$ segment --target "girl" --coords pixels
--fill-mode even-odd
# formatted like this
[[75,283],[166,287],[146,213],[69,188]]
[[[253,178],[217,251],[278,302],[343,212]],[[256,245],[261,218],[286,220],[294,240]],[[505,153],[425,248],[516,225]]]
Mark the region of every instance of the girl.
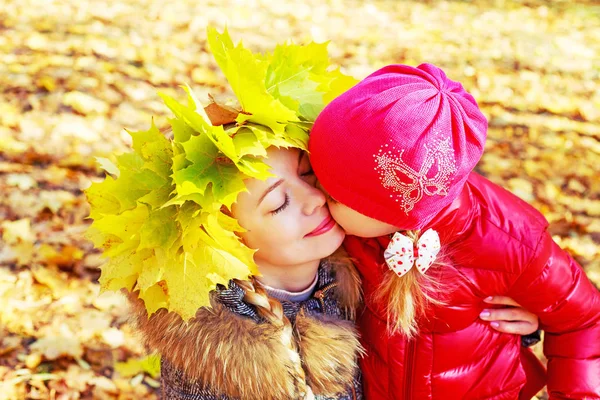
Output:
[[435,66],[424,64],[416,68],[395,64],[377,71],[329,104],[315,121],[309,144],[312,165],[323,187],[332,196],[329,205],[332,215],[349,235],[344,247],[356,261],[363,280],[366,308],[358,323],[367,354],[362,363],[366,396],[370,399],[516,399],[526,380],[518,337],[498,332],[480,321],[495,293],[512,297],[525,308],[537,314],[546,333],[544,351],[548,360],[548,390],[551,398],[600,398],[600,295],[574,260],[553,242],[542,215],[523,201],[472,171],[483,151],[488,124],[472,96]]

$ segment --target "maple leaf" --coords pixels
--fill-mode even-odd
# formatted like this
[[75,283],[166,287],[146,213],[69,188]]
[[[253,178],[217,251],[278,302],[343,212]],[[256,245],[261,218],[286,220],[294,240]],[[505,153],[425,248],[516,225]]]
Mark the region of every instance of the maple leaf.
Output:
[[250,276],[258,273],[253,257],[254,252],[242,244],[234,233],[234,229],[243,230],[231,219],[227,219],[225,215],[219,217],[214,214],[200,211],[199,215],[194,216],[199,209],[191,205],[177,216],[183,227],[182,241],[183,261],[172,265],[164,271],[163,275],[168,291],[168,309],[177,312],[184,319],[188,319],[195,315],[197,309],[209,303],[209,292],[218,284],[227,285],[230,279],[246,279]]
[[121,289],[132,290],[138,278],[141,268],[141,264],[136,265],[126,256],[111,259],[101,267],[101,275],[99,279],[99,282],[101,286],[101,291],[118,291]]
[[233,108],[217,102],[215,100],[210,94],[209,96],[210,102],[208,106],[204,107],[204,109],[211,122],[213,126],[225,125],[230,124],[235,122],[240,112],[239,110]]
[[144,372],[148,374],[154,378],[158,378],[160,374],[160,355],[152,354],[141,358],[131,358],[124,362],[119,362],[115,363],[115,370],[123,377],[133,377],[139,373]]
[[139,233],[141,228],[147,219],[149,214],[148,207],[144,205],[138,205],[136,208],[112,215],[108,214],[94,220],[91,226],[88,236],[94,243],[98,247],[104,249],[104,255],[111,257],[117,256],[133,250],[139,245],[140,238]]
[[226,29],[221,34],[214,28],[209,27],[207,32],[209,47],[217,63],[226,77],[242,108],[243,112],[238,115],[237,122],[242,123],[248,121],[267,126],[275,132],[282,132],[287,121],[299,120],[296,113],[269,94],[265,85],[265,78],[268,65],[267,61],[254,55],[240,44],[234,45]]
[[236,199],[238,194],[246,189],[243,179],[237,167],[222,155],[223,161],[219,161],[219,150],[210,140],[207,135],[192,136],[187,142],[183,143],[187,159],[193,163],[191,165],[174,173],[174,180],[177,186],[177,191],[179,195],[186,195],[195,193],[204,194],[209,185],[216,201],[221,202],[229,208]]
[[[192,129],[197,134],[191,136],[204,135],[227,157],[235,163],[238,159],[232,139],[225,131],[222,126],[213,127],[207,115],[198,113],[198,109],[204,110],[194,102],[193,97],[190,96],[190,104],[186,106],[178,102],[170,96],[159,93],[165,104],[173,113],[177,118],[181,120]],[[187,87],[188,96],[191,92]]]
[[314,42],[303,46],[288,44],[278,45],[274,50],[269,67],[267,71],[265,83],[268,91],[289,108],[297,112],[305,120],[314,121],[327,103],[351,87],[357,82],[354,78],[344,75],[338,69],[331,71],[327,70],[331,65],[327,50],[328,43],[318,44]]
[[92,184],[85,192],[92,207],[91,218],[97,219],[104,214],[116,214],[136,207],[138,202],[148,204],[155,208],[161,205],[168,199],[172,190],[168,186],[173,152],[169,143],[153,124],[149,131],[139,132],[130,132],[133,139],[134,152],[126,153],[116,156],[117,164],[103,162],[104,164],[117,179],[107,176],[103,182]]
[[173,152],[171,142],[165,138],[152,121],[150,129],[146,131],[137,132],[131,131],[127,131],[131,136],[133,140],[132,146],[136,153],[140,154],[144,160],[143,167],[144,168],[154,172],[159,176],[166,179],[170,174],[172,163]]
[[239,156],[243,158],[244,156],[267,157],[267,152],[265,146],[261,143],[256,135],[253,130],[246,126],[241,126],[235,133],[233,137],[233,141],[236,151]]
[[101,183],[96,182],[92,183],[90,187],[85,190],[87,200],[90,205],[90,213],[89,218],[96,220],[105,214],[117,212],[121,207],[121,203],[117,195],[117,189],[119,185],[112,176],[108,175]]
[[99,166],[108,173],[117,177],[119,176],[120,172],[119,170],[112,160],[109,159],[104,157],[95,157],[96,160]]
[[[166,290],[166,281],[159,281],[145,290],[141,290],[139,293],[139,298],[144,301],[147,312],[149,316],[162,308],[165,308],[171,310],[169,307],[169,294]],[[199,302],[195,304],[201,304],[200,307],[209,305],[209,303]],[[189,319],[194,314],[189,313],[187,318]],[[175,263],[172,265],[179,265],[179,263]],[[203,297],[202,301],[207,301]]]
[[[167,95],[162,95],[166,105],[173,111],[177,118],[183,121],[195,131],[188,136],[183,135],[186,140],[174,149],[175,158],[173,162],[173,180],[176,185],[177,197],[190,195],[196,193],[204,195],[209,186],[215,201],[230,207],[240,192],[245,190],[244,177],[251,177],[265,179],[272,175],[268,171],[268,166],[260,159],[247,156],[257,154],[266,154],[265,148],[259,141],[243,136],[237,139],[233,138],[220,126],[213,126],[201,115],[195,111],[199,108],[191,97],[190,106],[186,107]],[[244,150],[242,154],[237,152],[242,146]]]

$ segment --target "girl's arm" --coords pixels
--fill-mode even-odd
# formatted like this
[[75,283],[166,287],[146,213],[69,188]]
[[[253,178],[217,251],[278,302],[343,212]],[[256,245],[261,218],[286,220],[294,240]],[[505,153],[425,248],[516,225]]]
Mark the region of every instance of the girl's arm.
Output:
[[548,392],[551,399],[600,399],[600,292],[589,280],[580,266],[554,242],[548,232],[544,232],[528,263],[510,290],[508,295],[524,307],[536,313],[545,332],[544,343],[544,352],[548,360]]

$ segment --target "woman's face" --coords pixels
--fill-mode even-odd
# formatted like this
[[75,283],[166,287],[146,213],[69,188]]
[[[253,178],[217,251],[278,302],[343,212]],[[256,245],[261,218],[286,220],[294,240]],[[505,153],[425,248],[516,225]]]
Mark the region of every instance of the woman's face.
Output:
[[239,235],[248,247],[258,250],[255,255],[255,260],[259,266],[267,264],[273,266],[297,265],[317,261],[330,255],[342,244],[345,234],[329,213],[325,195],[316,187],[316,180],[306,153],[295,149],[280,149],[273,147],[268,149],[266,162],[275,176],[266,180],[250,179],[246,181],[248,191],[241,193],[232,208],[232,214],[246,231]]

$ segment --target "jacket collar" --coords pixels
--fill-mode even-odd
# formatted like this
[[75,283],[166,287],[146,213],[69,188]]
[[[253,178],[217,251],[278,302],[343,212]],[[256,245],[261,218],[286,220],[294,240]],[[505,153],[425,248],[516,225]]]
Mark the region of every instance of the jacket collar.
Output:
[[[149,318],[142,302],[136,298],[136,292],[130,295],[135,321],[148,347],[161,353],[165,361],[183,374],[186,385],[194,390],[207,386],[216,392],[226,394],[230,397],[272,399],[293,398],[296,392],[294,375],[295,368],[290,356],[290,349],[281,341],[281,327],[267,323],[259,323],[225,307],[221,301],[231,295],[230,304],[243,305],[239,292],[234,288],[219,291],[219,300],[213,297],[213,308],[200,308],[194,318],[185,323],[178,315],[161,309]],[[315,394],[331,396],[344,391],[353,383],[357,369],[357,359],[361,351],[354,323],[329,314],[317,313],[313,315],[300,312],[295,318],[294,334],[298,357],[302,359],[307,381]],[[337,284],[335,293],[339,298],[339,304],[346,304],[349,300],[340,295],[350,287],[357,286],[356,273],[345,264],[324,266],[320,271],[319,288],[324,291],[329,282]],[[179,384],[175,382],[166,382],[170,385]]]

